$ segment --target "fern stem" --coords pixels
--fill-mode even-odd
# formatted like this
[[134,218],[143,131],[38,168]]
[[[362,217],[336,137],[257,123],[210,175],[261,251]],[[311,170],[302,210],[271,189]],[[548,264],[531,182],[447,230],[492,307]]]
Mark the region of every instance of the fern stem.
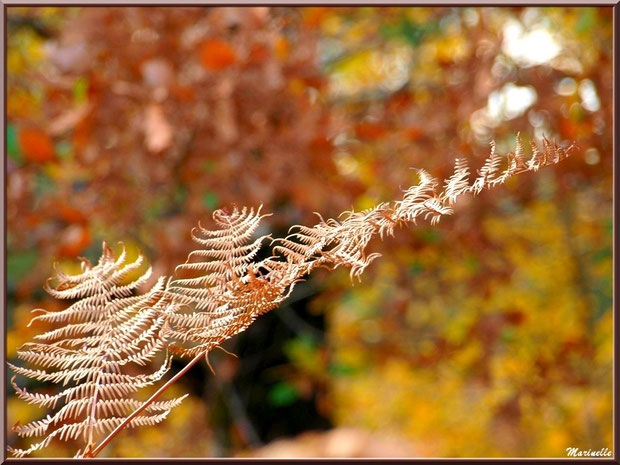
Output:
[[88,444],[92,444],[93,440],[94,427],[97,403],[100,386],[101,371],[97,376],[96,385],[91,408],[88,421],[89,421],[88,432]]
[[163,385],[147,400],[137,409],[113,430],[105,439],[101,441],[97,447],[90,452],[85,454],[85,458],[93,458],[97,456],[105,446],[110,443],[115,436],[123,429],[136,417],[158,398],[165,390],[180,378],[208,352],[206,351],[200,353],[193,359],[180,371]]

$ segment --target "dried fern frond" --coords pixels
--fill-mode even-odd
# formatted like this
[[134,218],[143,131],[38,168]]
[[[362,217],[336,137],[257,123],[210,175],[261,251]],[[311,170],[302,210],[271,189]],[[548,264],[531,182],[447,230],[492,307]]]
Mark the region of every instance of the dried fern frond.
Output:
[[363,212],[347,212],[343,221],[323,220],[313,227],[297,226],[297,232],[284,239],[278,239],[274,252],[280,255],[295,271],[298,279],[319,265],[331,268],[343,266],[351,268],[351,278],[359,278],[367,266],[380,255],[376,254],[366,255],[365,248],[374,235],[392,235],[396,226],[414,223],[419,219],[430,220],[431,225],[437,224],[442,216],[453,214],[453,205],[458,197],[468,193],[476,195],[485,190],[502,184],[512,176],[529,171],[536,171],[541,167],[557,163],[569,156],[576,147],[572,145],[565,149],[544,138],[542,153],[533,143],[531,160],[524,161],[522,142],[517,134],[516,153],[507,155],[507,168],[500,170],[503,159],[496,151],[495,144],[491,142],[491,153],[471,184],[469,182],[469,168],[465,160],[457,158],[453,175],[444,182],[444,189],[438,193],[439,181],[422,169],[416,170],[420,178],[420,182],[406,190],[402,199],[391,204],[384,203]]
[[[42,441],[25,450],[11,450],[18,458],[46,446],[53,439],[75,439],[82,436],[87,444],[83,456],[94,457],[123,427],[155,424],[161,421],[182,398],[164,402],[154,402],[159,395],[211,350],[248,327],[258,316],[277,307],[289,296],[297,282],[317,267],[349,267],[351,279],[358,278],[379,254],[367,254],[366,249],[373,236],[392,236],[396,228],[424,219],[435,225],[445,215],[450,215],[459,196],[466,194],[479,195],[483,190],[503,184],[510,177],[556,163],[566,158],[575,147],[562,148],[544,138],[542,152],[532,143],[532,158],[525,160],[521,139],[517,136],[516,151],[505,156],[507,166],[502,170],[503,159],[491,143],[491,153],[470,184],[470,170],[465,160],[457,158],[453,175],[442,184],[424,170],[416,170],[421,181],[405,191],[402,199],[360,212],[344,212],[339,220],[322,218],[314,227],[295,226],[287,237],[273,241],[273,255],[260,261],[256,258],[267,236],[254,237],[265,215],[253,209],[218,210],[212,215],[218,229],[208,230],[199,225],[191,234],[199,247],[190,253],[186,262],[177,267],[175,279],[160,278],[150,292],[133,296],[135,288],[149,277],[151,268],[131,283],[122,285],[123,280],[141,268],[143,257],[127,264],[125,251],[116,259],[105,242],[101,259],[95,267],[83,259],[81,274],[74,276],[57,271],[58,286],[46,288],[50,294],[60,299],[80,299],[61,312],[44,312],[32,320],[59,324],[58,328],[37,336],[38,342],[25,344],[18,353],[21,359],[51,371],[11,366],[16,373],[35,379],[61,384],[63,390],[54,395],[31,393],[13,383],[19,397],[27,402],[55,410],[55,414],[15,429],[20,436],[46,436]],[[160,369],[150,374],[136,375],[122,371],[129,365],[144,365],[166,349],[182,356],[194,356],[192,360],[143,404],[129,396],[142,387],[160,380],[171,364],[167,351]],[[109,432],[108,436],[93,450],[95,435]]]
[[[190,356],[209,351],[225,340],[244,330],[262,310],[252,308],[253,302],[277,302],[273,289],[264,288],[267,281],[251,270],[251,265],[263,242],[269,236],[262,236],[251,240],[264,216],[257,210],[244,208],[240,210],[235,207],[230,213],[224,210],[214,211],[213,218],[219,229],[207,230],[200,225],[192,231],[192,237],[201,247],[191,252],[185,264],[178,266],[175,273],[193,273],[195,277],[177,278],[171,281],[167,289],[176,304],[187,306],[192,313],[179,313],[170,316],[166,335],[172,342],[169,346],[174,352],[184,356]],[[194,345],[188,349],[183,346],[189,341]]]
[[250,265],[266,236],[249,241],[261,222],[260,211],[234,209],[232,213],[216,211],[213,218],[221,229],[213,231],[198,228],[206,238],[194,237],[202,247],[190,254],[190,258],[201,257],[201,262],[182,264],[177,270],[198,270],[200,276],[190,279],[177,279],[170,284],[169,291],[177,296],[179,302],[190,304],[195,311],[189,314],[175,314],[170,317],[172,324],[168,336],[191,345],[190,349],[176,348],[181,354],[192,356],[208,351],[230,337],[244,330],[257,316],[278,306],[291,292],[296,282],[317,267],[335,268],[341,266],[350,268],[351,279],[360,278],[363,272],[380,254],[366,254],[367,245],[375,235],[393,235],[395,227],[415,222],[419,219],[430,220],[431,225],[437,224],[442,216],[452,214],[455,201],[461,195],[469,193],[476,195],[484,190],[501,184],[514,175],[555,163],[567,157],[574,147],[563,149],[545,139],[542,153],[535,149],[530,160],[524,161],[522,144],[518,135],[516,153],[506,156],[508,166],[501,172],[500,167],[504,158],[496,153],[495,144],[491,142],[491,153],[473,181],[469,182],[469,167],[464,159],[456,159],[454,174],[445,181],[443,190],[439,191],[440,182],[424,170],[416,170],[420,178],[420,182],[406,190],[402,199],[393,203],[383,203],[372,209],[360,212],[344,212],[341,220],[320,218],[320,222],[312,227],[294,226],[289,237],[274,240],[273,256]]
[[443,204],[453,205],[458,197],[469,189],[469,168],[466,159],[458,158],[455,160],[454,173],[450,178],[445,181],[445,186],[444,190],[440,196],[440,202]]
[[[141,254],[134,262],[128,263],[125,249],[116,260],[112,251],[104,241],[102,256],[94,268],[86,259],[82,259],[82,274],[68,275],[57,270],[57,287],[45,286],[51,295],[60,299],[79,299],[65,310],[54,312],[46,312],[33,318],[31,322],[42,321],[63,325],[58,328],[36,336],[37,341],[23,345],[18,352],[18,358],[44,369],[33,369],[8,364],[15,373],[37,380],[61,385],[61,390],[53,395],[34,393],[18,386],[12,378],[11,382],[19,398],[29,403],[54,410],[54,413],[41,420],[24,425],[17,424],[14,429],[21,437],[46,436],[43,440],[26,449],[8,449],[17,457],[22,457],[46,446],[55,438],[67,440],[83,439],[87,447],[94,445],[95,438],[110,431],[136,409],[141,402],[131,399],[132,393],[161,379],[170,367],[170,357],[166,354],[159,369],[149,374],[129,374],[126,366],[144,366],[165,349],[165,343],[160,334],[168,315],[175,310],[165,291],[166,281],[161,277],[150,291],[142,295],[133,296],[134,289],[150,277],[150,267],[136,279],[126,284],[122,284],[129,274],[138,271],[144,261]],[[134,419],[130,426],[155,424],[163,420],[171,409],[180,403],[183,397],[169,401],[152,403],[142,416]]]

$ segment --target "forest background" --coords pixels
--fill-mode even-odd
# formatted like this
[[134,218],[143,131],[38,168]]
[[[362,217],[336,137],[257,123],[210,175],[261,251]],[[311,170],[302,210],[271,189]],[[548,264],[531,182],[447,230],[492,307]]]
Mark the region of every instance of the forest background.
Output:
[[[315,224],[315,210],[326,218],[400,197],[400,190],[416,182],[415,166],[442,178],[451,175],[454,158],[464,156],[480,167],[494,138],[501,154],[513,150],[517,131],[526,142],[546,135],[564,143],[575,141],[582,149],[564,163],[513,179],[499,190],[457,202],[456,213],[433,228],[425,223],[371,246],[382,255],[353,287],[346,271],[317,273],[296,288],[290,300],[224,345],[240,359],[213,353],[214,377],[204,363],[193,368],[169,394],[192,393],[161,426],[124,431],[104,451],[101,457],[320,456],[565,456],[567,447],[590,449],[612,448],[612,160],[612,9],[587,7],[235,8],[105,8],[11,7],[7,8],[7,358],[15,363],[16,349],[42,329],[27,326],[33,308],[62,308],[41,289],[56,260],[65,271],[78,270],[77,255],[97,260],[103,238],[119,250],[121,240],[135,257],[139,247],[151,261],[155,276],[171,273],[192,248],[190,232],[199,220],[208,225],[213,209],[230,205],[265,206],[267,231],[283,237],[292,224]],[[7,378],[8,426],[40,418],[43,412],[15,398]],[[70,457],[74,448],[59,441],[40,454]],[[9,445],[23,447],[26,443],[9,432]]]

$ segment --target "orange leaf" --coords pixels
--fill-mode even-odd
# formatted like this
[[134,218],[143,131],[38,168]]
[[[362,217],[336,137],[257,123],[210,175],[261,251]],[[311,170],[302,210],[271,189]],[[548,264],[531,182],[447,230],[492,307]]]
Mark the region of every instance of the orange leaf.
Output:
[[68,223],[78,223],[82,224],[86,223],[86,217],[82,212],[67,204],[60,204],[58,207],[58,212],[61,218]]
[[317,136],[312,139],[310,144],[310,148],[315,151],[320,152],[328,152],[332,150],[333,146],[331,142],[326,137],[322,136]]
[[275,44],[275,51],[279,59],[283,60],[288,56],[289,50],[289,44],[287,40],[282,36],[279,36],[276,41]]
[[92,116],[87,116],[77,123],[73,135],[73,144],[76,151],[82,151],[86,146],[90,138],[92,127]]
[[265,62],[269,57],[268,51],[264,45],[260,44],[252,44],[248,58],[248,62],[251,64],[261,64]]
[[217,71],[225,69],[237,61],[237,56],[235,52],[229,44],[223,41],[216,39],[206,41],[202,44],[200,52],[200,57],[202,65],[207,69]]
[[408,138],[409,139],[414,141],[419,140],[423,135],[423,133],[418,127],[412,126],[405,129],[405,133]]
[[316,88],[314,89],[319,89],[323,88],[326,82],[326,79],[322,76],[318,74],[314,74],[316,75],[307,76],[303,78],[303,82],[307,85],[305,86]]
[[34,214],[30,214],[25,217],[26,224],[27,223],[30,227],[35,227],[40,223],[42,219],[39,215]]
[[362,139],[371,140],[377,139],[383,136],[387,131],[387,129],[384,124],[380,123],[362,122],[355,127],[355,131],[357,136]]
[[578,129],[577,125],[572,121],[568,119],[563,119],[560,124],[562,136],[568,139],[572,139],[576,138],[578,133]]
[[411,106],[413,102],[413,98],[411,93],[400,92],[393,95],[388,101],[388,107],[391,112],[397,112],[406,110],[407,108]]
[[326,7],[310,7],[305,9],[305,13],[304,22],[308,27],[314,28],[318,27],[325,19],[327,15],[328,11]]
[[191,101],[195,99],[195,92],[193,88],[188,86],[183,86],[178,84],[174,84],[171,88],[171,94],[178,99],[182,101]]
[[46,133],[36,129],[22,129],[19,133],[19,143],[25,158],[30,161],[35,162],[44,162],[53,161],[55,158],[53,146],[51,139]]

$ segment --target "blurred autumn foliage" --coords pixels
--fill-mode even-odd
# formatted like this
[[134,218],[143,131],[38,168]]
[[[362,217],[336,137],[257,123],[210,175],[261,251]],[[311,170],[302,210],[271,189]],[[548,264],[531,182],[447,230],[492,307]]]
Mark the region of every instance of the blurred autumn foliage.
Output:
[[[588,449],[612,448],[612,8],[485,7],[131,8],[9,7],[7,65],[7,355],[12,360],[17,347],[43,328],[27,326],[32,308],[58,308],[41,289],[54,261],[71,272],[78,254],[96,260],[103,238],[113,244],[121,240],[136,254],[139,246],[152,261],[155,276],[169,273],[191,250],[190,230],[199,219],[209,221],[211,210],[232,204],[258,206],[275,213],[266,223],[275,237],[284,235],[291,224],[314,224],[314,210],[327,217],[399,197],[399,189],[415,182],[412,165],[447,178],[458,155],[480,166],[493,138],[502,154],[512,149],[517,131],[527,140],[548,135],[564,142],[576,141],[582,151],[560,165],[513,179],[501,190],[457,202],[456,214],[435,227],[423,225],[371,246],[384,256],[370,267],[361,284],[351,287],[347,271],[315,275],[296,289],[289,304],[265,316],[227,346],[239,359],[217,353],[213,358],[216,377],[203,366],[194,368],[171,394],[192,393],[162,426],[123,432],[101,456],[381,456],[402,455],[452,457],[565,456],[567,446]],[[8,400],[8,425],[38,418],[42,413],[11,396]],[[71,455],[71,448],[59,442],[44,453],[59,456]],[[23,447],[25,441],[10,435],[8,443]]]

